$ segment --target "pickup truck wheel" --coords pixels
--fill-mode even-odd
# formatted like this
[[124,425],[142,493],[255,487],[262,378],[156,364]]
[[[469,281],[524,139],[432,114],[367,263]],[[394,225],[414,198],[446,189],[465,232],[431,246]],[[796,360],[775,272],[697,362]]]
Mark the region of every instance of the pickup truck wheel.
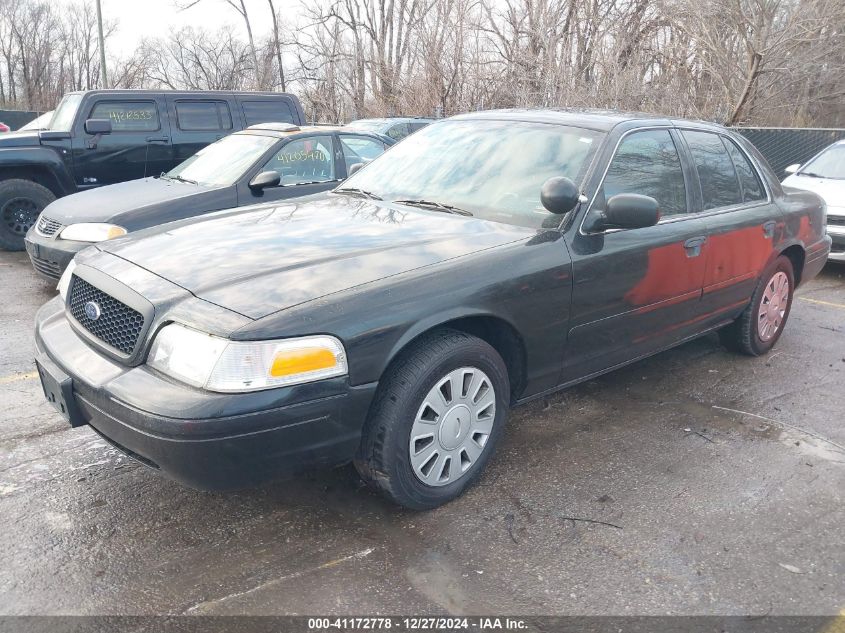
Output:
[[50,190],[36,183],[20,179],[0,180],[0,248],[12,251],[24,250],[24,238],[27,232],[35,223],[40,213],[56,197]]
[[794,287],[794,270],[790,259],[781,255],[763,273],[749,305],[736,321],[720,331],[720,339],[729,348],[751,356],[758,356],[767,353],[775,345],[782,333],[788,318],[792,304]]
[[432,509],[457,497],[478,477],[491,457],[505,424],[510,396],[507,368],[499,354],[483,340],[459,331],[444,330],[421,338],[390,368],[386,381],[380,386],[363,432],[361,446],[355,465],[364,480],[397,504],[415,510]]

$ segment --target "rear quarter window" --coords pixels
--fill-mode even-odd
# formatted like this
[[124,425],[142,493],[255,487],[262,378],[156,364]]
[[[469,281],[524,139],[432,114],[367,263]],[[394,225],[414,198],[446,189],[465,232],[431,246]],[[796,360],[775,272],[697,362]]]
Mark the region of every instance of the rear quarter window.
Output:
[[733,161],[742,189],[742,198],[744,202],[752,202],[766,199],[766,194],[756,170],[745,155],[733,141],[727,138],[722,138]]
[[266,101],[243,101],[242,106],[246,121],[247,126],[263,123],[272,122],[295,123],[289,104],[283,100]]

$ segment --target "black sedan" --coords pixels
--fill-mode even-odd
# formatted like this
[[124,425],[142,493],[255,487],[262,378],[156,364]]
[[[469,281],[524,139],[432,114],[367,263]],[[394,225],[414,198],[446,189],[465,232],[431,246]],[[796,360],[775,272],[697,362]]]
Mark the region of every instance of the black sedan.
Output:
[[416,509],[432,508],[456,497],[482,473],[504,431],[509,408],[719,329],[726,344],[748,355],[766,354],[783,334],[796,286],[819,273],[830,249],[822,200],[812,192],[784,191],[756,150],[731,131],[709,124],[603,113],[502,111],[464,115],[430,125],[357,173],[325,200],[278,205],[168,227],[101,244],[80,254],[60,281],[60,295],[40,309],[36,321],[37,363],[47,397],[73,426],[88,425],[134,458],[191,486],[228,489],[298,469],[353,461],[365,480],[397,503]]
[[168,172],[159,176],[98,188],[59,199],[49,204],[26,236],[26,248],[36,272],[48,279],[56,281],[76,253],[93,243],[115,238],[137,230],[214,211],[264,202],[308,196],[332,189],[350,173],[356,164],[362,165],[380,155],[397,141],[381,134],[325,127],[299,127],[285,123],[263,123],[230,135],[206,147]]

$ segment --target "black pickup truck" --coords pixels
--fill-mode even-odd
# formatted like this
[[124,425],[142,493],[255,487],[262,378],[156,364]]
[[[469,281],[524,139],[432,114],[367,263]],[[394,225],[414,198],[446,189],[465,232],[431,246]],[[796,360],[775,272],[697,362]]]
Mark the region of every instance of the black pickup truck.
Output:
[[209,144],[231,133],[259,123],[284,122],[300,125],[306,122],[300,101],[294,95],[282,93],[203,91],[97,90],[67,93],[57,107],[47,130],[4,134],[0,140],[0,249],[23,250],[25,236],[43,208],[56,198],[95,187],[137,179],[167,171]]

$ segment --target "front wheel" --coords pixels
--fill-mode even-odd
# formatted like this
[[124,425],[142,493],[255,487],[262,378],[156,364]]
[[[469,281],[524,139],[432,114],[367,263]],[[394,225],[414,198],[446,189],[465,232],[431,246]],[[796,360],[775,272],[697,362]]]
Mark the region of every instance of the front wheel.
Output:
[[794,285],[794,270],[791,260],[785,256],[779,256],[765,271],[752,297],[751,303],[736,321],[720,331],[720,336],[724,344],[730,348],[748,355],[759,356],[769,352],[781,336],[789,315],[793,299]]
[[12,251],[24,250],[24,238],[27,232],[35,223],[40,213],[55,197],[50,190],[34,182],[21,179],[10,179],[0,181],[0,248]]
[[437,507],[457,497],[477,478],[488,462],[505,425],[510,395],[507,369],[500,355],[483,340],[459,331],[444,330],[421,338],[388,369],[389,373],[380,387],[363,433],[361,446],[355,465],[364,480],[394,502],[410,509],[421,510]]

